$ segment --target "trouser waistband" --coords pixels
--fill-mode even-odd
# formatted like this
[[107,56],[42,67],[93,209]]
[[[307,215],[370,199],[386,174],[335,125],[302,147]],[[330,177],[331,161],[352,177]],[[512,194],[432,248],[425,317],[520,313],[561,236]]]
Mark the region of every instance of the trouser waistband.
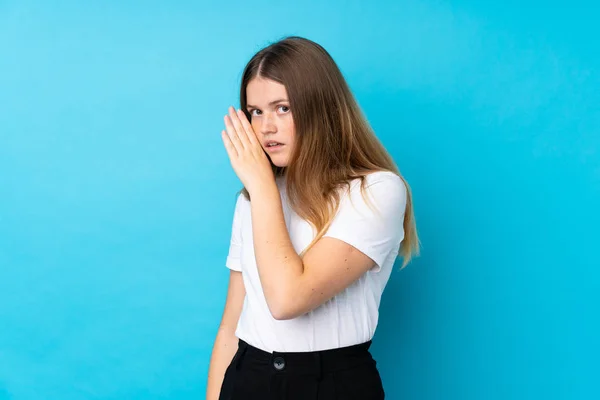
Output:
[[351,346],[333,349],[309,352],[276,352],[270,353],[255,347],[249,344],[243,340],[239,338],[238,348],[234,360],[237,370],[245,363],[249,363],[255,367],[264,368],[268,368],[277,373],[278,372],[292,374],[315,374],[320,376],[327,373],[350,368],[369,362],[375,363],[369,350],[371,345],[371,341]]

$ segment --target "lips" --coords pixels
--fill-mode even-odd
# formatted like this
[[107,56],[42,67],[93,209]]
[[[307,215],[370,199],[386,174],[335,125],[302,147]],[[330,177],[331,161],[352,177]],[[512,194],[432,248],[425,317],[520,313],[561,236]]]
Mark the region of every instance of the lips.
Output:
[[269,152],[270,153],[278,152],[279,150],[283,148],[284,144],[279,143],[274,141],[270,141],[265,144],[265,151]]
[[274,141],[269,141],[265,143],[265,147],[270,148],[268,147],[273,147],[275,145],[283,145],[282,143]]

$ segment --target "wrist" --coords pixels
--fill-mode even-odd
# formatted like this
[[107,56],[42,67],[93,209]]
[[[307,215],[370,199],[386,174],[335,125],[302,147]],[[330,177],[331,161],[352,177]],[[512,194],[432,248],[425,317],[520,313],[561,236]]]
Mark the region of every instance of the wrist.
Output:
[[279,190],[274,180],[273,182],[263,182],[254,186],[251,188],[247,188],[251,198],[262,197],[260,198],[275,196],[279,197]]

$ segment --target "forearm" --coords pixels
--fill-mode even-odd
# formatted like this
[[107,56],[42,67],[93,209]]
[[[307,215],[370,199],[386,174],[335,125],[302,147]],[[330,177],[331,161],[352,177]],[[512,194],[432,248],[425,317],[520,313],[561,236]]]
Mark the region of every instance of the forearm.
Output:
[[295,287],[303,273],[303,265],[302,260],[295,251],[289,236],[285,223],[280,195],[277,186],[273,183],[251,194],[251,207],[253,238],[255,254],[259,275],[264,293],[271,312],[275,318],[283,318],[289,303],[295,291]]
[[238,340],[233,329],[225,328],[220,328],[217,334],[213,348],[210,361],[207,384],[206,397],[207,400],[217,400],[219,396],[225,372],[238,348]]

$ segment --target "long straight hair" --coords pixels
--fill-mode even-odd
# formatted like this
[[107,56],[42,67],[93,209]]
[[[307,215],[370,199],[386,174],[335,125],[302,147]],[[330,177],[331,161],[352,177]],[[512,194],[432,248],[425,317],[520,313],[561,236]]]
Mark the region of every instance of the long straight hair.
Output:
[[[361,194],[365,197],[365,175],[378,171],[389,171],[398,175],[406,185],[407,199],[403,224],[404,237],[398,254],[403,258],[402,269],[406,266],[413,256],[419,254],[420,246],[415,221],[410,187],[399,171],[393,159],[376,136],[363,114],[335,61],[322,46],[308,39],[296,36],[289,36],[258,51],[247,64],[242,75],[240,91],[240,106],[251,122],[251,115],[247,110],[246,87],[251,80],[258,77],[272,80],[285,86],[287,92],[295,128],[295,144],[287,167],[277,167],[271,162],[274,176],[284,176],[289,203],[293,210],[302,218],[310,223],[317,233],[313,240],[301,253],[301,257],[326,233],[340,205],[340,188],[350,187],[350,181],[357,178],[361,179]],[[245,186],[240,192],[250,201],[250,196]]]

